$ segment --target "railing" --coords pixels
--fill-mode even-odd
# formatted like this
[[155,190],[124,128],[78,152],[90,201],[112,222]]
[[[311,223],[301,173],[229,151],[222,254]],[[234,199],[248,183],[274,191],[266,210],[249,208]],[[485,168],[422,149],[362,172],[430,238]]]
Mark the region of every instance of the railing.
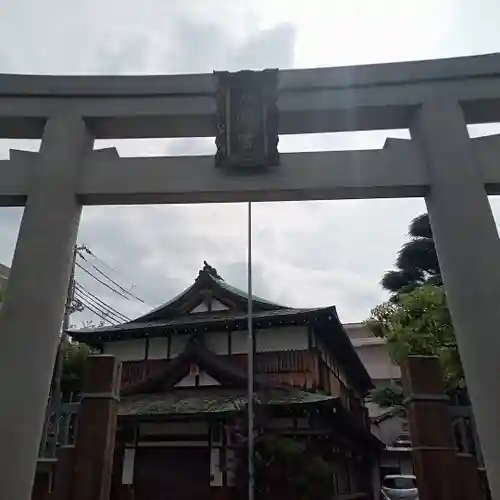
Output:
[[457,442],[457,448],[461,451],[472,454],[476,457],[479,466],[483,467],[484,463],[481,448],[478,436],[473,412],[471,406],[452,405],[450,409],[454,430],[455,438]]
[[51,405],[47,407],[46,416],[39,452],[39,458],[48,459],[55,458],[57,447],[73,444],[76,435],[77,419],[80,403],[62,403],[58,405]]

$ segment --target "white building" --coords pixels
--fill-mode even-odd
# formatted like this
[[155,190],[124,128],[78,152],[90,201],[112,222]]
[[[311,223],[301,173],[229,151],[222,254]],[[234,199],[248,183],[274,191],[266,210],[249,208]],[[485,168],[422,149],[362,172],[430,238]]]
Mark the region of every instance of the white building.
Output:
[[[368,408],[372,425],[372,431],[386,446],[386,450],[382,457],[381,464],[382,474],[397,473],[413,473],[413,467],[408,429],[408,422],[401,408],[383,408],[374,403],[367,402],[366,406]],[[375,337],[363,323],[343,324],[353,345],[369,374],[376,388],[386,387],[401,380],[401,372],[399,366],[393,363],[390,357],[388,347],[384,339]]]
[[5,289],[8,278],[10,272],[10,268],[0,263],[0,291],[1,291]]

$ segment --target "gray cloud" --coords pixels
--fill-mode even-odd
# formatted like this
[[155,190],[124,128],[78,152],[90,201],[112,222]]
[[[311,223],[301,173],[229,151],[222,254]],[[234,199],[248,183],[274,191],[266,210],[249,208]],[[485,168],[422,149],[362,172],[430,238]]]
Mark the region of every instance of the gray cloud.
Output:
[[[270,2],[260,1],[247,8],[242,0],[218,0],[217,4],[200,0],[181,2],[159,2],[144,0],[139,5],[123,0],[72,2],[53,0],[49,2],[1,0],[0,39],[3,49],[0,55],[0,71],[14,73],[99,74],[210,72],[214,70],[295,66],[298,54],[302,66],[305,52],[314,64],[332,64],[331,54],[338,53],[333,63],[368,52],[372,61],[380,57],[377,47],[394,47],[395,58],[402,59],[402,48],[381,30],[366,35],[371,46],[355,44],[360,35],[346,28],[348,3],[341,9],[327,2],[344,24],[332,33],[330,18],[319,26],[314,13],[323,11],[319,2],[300,7],[305,17],[313,16],[315,29],[306,28],[285,1],[273,15]],[[422,200],[382,200],[376,201],[312,202],[277,204],[255,204],[253,224],[254,293],[284,304],[303,307],[336,304],[341,318],[347,321],[362,320],[371,308],[386,297],[378,285],[381,274],[392,266],[397,250],[405,240],[408,221],[425,209]],[[191,284],[204,260],[209,261],[229,282],[246,289],[246,205],[223,205],[131,207],[88,207],[84,209],[79,239],[118,272],[109,270],[112,276],[128,286],[147,301],[147,305],[123,299],[78,272],[78,278],[89,289],[129,316],[139,315],[152,305],[169,299]],[[406,131],[353,133],[280,138],[280,150],[285,151],[381,147],[386,136],[408,136]],[[99,141],[99,147],[116,143],[122,155],[128,155],[214,153],[213,140],[204,138],[181,140]],[[10,264],[22,210],[0,208],[0,260]],[[354,16],[364,30],[374,24],[370,16],[357,11]],[[450,43],[441,45],[433,39],[431,44],[436,53],[450,55]],[[407,48],[411,58],[415,58],[422,41],[418,29],[415,44]],[[486,47],[488,39],[481,29],[479,35],[472,38],[475,47]],[[0,141],[0,157],[5,158],[12,141]],[[416,11],[408,16],[405,33],[415,24]],[[20,141],[14,147],[37,147],[28,141]],[[495,213],[500,213],[500,201],[496,199],[491,202]],[[462,35],[457,31],[453,43],[458,43]],[[286,21],[267,22],[272,17]],[[429,46],[421,54],[428,56]],[[343,36],[350,40],[341,45]],[[446,25],[447,37],[452,28]],[[493,28],[495,40],[500,40]],[[490,126],[480,132],[488,133]]]

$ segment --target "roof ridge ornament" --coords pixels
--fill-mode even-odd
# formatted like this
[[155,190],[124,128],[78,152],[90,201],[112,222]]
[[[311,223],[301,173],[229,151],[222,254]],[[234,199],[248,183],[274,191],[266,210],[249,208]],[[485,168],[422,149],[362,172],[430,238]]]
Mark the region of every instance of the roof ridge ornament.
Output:
[[216,269],[207,263],[207,260],[202,263],[204,264],[203,268],[199,271],[198,276],[199,278],[203,275],[207,275],[219,280],[223,280],[223,279],[218,273]]

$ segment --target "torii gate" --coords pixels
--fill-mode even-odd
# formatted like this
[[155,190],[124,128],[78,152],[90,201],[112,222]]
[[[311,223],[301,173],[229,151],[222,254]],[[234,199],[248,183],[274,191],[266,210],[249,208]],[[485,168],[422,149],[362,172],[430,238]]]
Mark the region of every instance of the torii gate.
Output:
[[425,196],[482,446],[493,498],[500,500],[500,403],[498,388],[500,337],[500,243],[487,194],[500,194],[500,136],[470,140],[466,124],[500,121],[500,54],[468,58],[339,68],[282,71],[277,74],[276,101],[280,134],[409,128],[413,140],[389,140],[382,150],[282,154],[278,165],[261,168],[215,168],[213,157],[120,158],[115,149],[92,152],[93,138],[184,137],[221,135],[214,117],[220,103],[217,75],[194,75],[123,77],[0,76],[0,138],[43,138],[40,153],[12,152],[9,160],[0,162],[0,206],[25,205],[7,293],[0,315],[0,431],[1,437],[0,500],[27,500],[30,495],[44,413],[62,317],[82,205],[264,201]]

